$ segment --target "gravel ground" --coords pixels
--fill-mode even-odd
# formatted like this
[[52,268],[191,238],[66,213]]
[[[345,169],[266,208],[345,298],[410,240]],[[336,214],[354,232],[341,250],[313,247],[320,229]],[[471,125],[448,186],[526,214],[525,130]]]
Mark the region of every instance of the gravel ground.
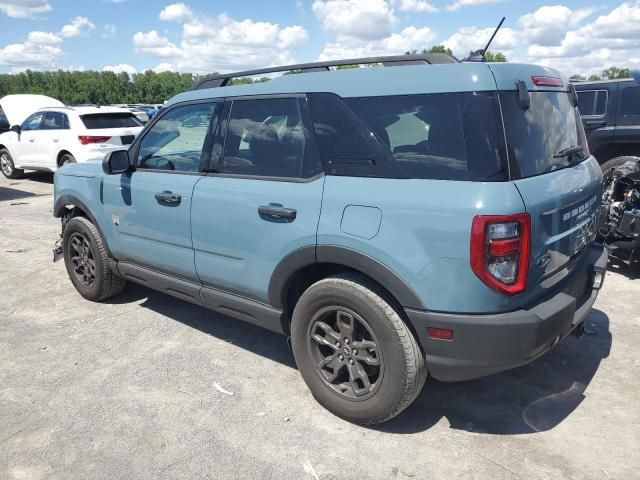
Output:
[[459,384],[440,383],[430,379],[418,400],[397,419],[372,429],[355,426],[332,416],[315,402],[300,377],[283,337],[134,285],[108,303],[96,304],[83,300],[70,285],[62,262],[51,264],[51,248],[59,232],[59,220],[52,218],[52,176],[34,173],[17,182],[0,178],[0,387],[0,479],[157,479],[168,478],[227,479],[353,479],[376,478],[453,479],[457,478],[524,479],[638,479],[640,455],[640,279],[625,269],[611,270],[587,323],[587,334],[581,339],[569,338],[531,365],[498,375]]

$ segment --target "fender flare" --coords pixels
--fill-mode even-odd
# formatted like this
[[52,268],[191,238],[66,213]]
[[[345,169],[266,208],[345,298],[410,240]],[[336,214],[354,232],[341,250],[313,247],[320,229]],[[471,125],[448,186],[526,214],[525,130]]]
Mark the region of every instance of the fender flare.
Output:
[[61,195],[55,202],[53,210],[53,216],[57,218],[62,217],[64,210],[67,205],[73,205],[85,214],[96,228],[102,237],[104,246],[107,250],[107,253],[111,256],[110,250],[104,234],[98,221],[86,204],[76,197],[71,195]]
[[276,267],[271,277],[268,289],[268,298],[271,305],[276,308],[283,308],[285,294],[294,275],[304,268],[317,263],[330,263],[344,266],[363,273],[374,280],[388,291],[399,303],[402,307],[420,310],[426,310],[424,304],[409,285],[395,272],[388,266],[365,254],[351,248],[334,245],[320,245],[303,247],[287,255]]

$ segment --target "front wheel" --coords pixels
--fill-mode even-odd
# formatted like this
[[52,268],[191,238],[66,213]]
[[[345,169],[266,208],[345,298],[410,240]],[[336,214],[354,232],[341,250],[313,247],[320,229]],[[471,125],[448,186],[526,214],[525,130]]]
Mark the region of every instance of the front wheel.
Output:
[[125,279],[111,269],[108,262],[108,255],[102,238],[96,227],[87,219],[83,217],[74,217],[64,227],[63,244],[64,260],[69,277],[76,289],[84,298],[94,301],[101,301],[116,295],[124,289]]
[[15,166],[12,157],[7,149],[3,148],[4,149],[0,149],[0,168],[4,176],[9,179],[16,179],[22,177],[25,171],[20,169],[15,168]]
[[293,353],[300,372],[315,398],[328,410],[340,417],[359,424],[373,424],[383,422],[396,416],[411,404],[419,394],[425,382],[427,371],[423,355],[412,333],[391,304],[384,299],[385,295],[363,277],[356,274],[342,274],[321,280],[309,287],[300,298],[294,309],[291,328]]

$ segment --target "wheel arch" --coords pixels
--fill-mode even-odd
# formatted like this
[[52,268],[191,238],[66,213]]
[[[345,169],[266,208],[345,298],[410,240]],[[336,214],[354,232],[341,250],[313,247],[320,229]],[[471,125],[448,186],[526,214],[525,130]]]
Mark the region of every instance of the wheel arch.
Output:
[[426,309],[422,301],[405,281],[388,266],[365,254],[347,247],[335,246],[308,246],[294,251],[282,260],[275,269],[270,281],[268,291],[269,303],[274,307],[282,309],[284,314],[282,318],[284,331],[289,331],[289,323],[293,309],[298,299],[309,286],[317,281],[332,275],[349,271],[361,274],[365,277],[375,286],[387,293],[391,302],[396,303],[395,307],[422,310]]
[[53,212],[53,216],[57,218],[63,217],[66,207],[71,205],[73,206],[73,210],[71,218],[79,216],[84,216],[95,226],[103,239],[104,246],[111,257],[110,249],[106,242],[106,238],[96,218],[91,211],[83,201],[72,195],[61,195],[55,202]]
[[57,167],[60,167],[61,165],[61,160],[63,155],[66,154],[73,156],[73,154],[69,151],[65,149],[63,149],[59,151],[56,158],[56,163]]

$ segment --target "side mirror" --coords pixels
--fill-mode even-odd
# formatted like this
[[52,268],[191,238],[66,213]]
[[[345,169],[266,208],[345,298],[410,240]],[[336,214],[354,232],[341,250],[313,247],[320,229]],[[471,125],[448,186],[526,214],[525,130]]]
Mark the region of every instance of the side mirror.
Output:
[[19,125],[14,125],[10,127],[10,131],[17,133],[15,134],[20,134],[21,132],[21,126]]
[[108,175],[125,173],[128,172],[131,168],[129,161],[129,156],[127,150],[117,150],[111,152],[106,155],[102,163],[104,173]]

